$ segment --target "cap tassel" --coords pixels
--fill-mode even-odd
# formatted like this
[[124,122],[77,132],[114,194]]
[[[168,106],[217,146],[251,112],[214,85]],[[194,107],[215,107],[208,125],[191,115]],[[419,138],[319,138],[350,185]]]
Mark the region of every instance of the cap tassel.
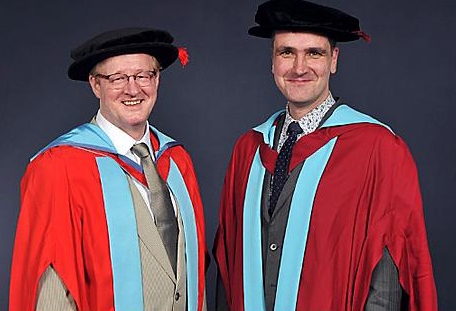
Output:
[[186,48],[182,47],[179,47],[178,50],[178,58],[180,62],[183,67],[187,64],[189,60],[189,56]]
[[372,41],[372,37],[363,31],[359,30],[360,31],[355,31],[354,33],[366,41],[366,42],[370,43]]

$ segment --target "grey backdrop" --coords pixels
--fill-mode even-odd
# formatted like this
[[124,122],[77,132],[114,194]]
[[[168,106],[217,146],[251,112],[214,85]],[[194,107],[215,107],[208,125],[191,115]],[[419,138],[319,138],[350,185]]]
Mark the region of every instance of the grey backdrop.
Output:
[[[179,45],[187,47],[190,54],[190,62],[185,69],[176,63],[162,74],[159,100],[150,120],[160,129],[184,143],[193,157],[205,206],[208,245],[211,249],[217,222],[218,203],[225,169],[235,140],[243,132],[262,121],[271,113],[284,106],[285,102],[274,86],[270,71],[270,42],[247,36],[246,31],[253,22],[254,11],[261,1],[235,0],[160,0],[42,1],[0,0],[0,94],[1,98],[0,149],[2,156],[0,167],[0,235],[2,239],[0,253],[0,310],[7,309],[9,276],[14,235],[19,208],[19,182],[30,157],[52,139],[80,123],[88,121],[96,113],[97,103],[86,83],[70,81],[66,76],[70,49],[93,34],[113,28],[128,26],[151,26],[170,30]],[[427,227],[441,310],[455,310],[456,245],[455,204],[456,199],[454,154],[456,150],[454,140],[456,126],[453,120],[456,102],[454,89],[456,12],[456,2],[452,0],[369,0],[321,0],[322,4],[337,6],[360,17],[363,30],[373,35],[372,43],[342,44],[338,72],[333,78],[331,88],[334,95],[343,97],[353,106],[386,122],[408,142],[419,168]],[[208,273],[208,297],[210,309],[213,305],[215,266],[213,260]]]

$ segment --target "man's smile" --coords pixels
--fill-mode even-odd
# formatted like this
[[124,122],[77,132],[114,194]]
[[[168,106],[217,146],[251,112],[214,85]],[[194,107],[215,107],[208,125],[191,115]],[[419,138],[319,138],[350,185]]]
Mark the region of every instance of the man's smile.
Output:
[[126,100],[122,101],[123,104],[129,106],[133,106],[139,104],[143,101],[142,99],[138,99],[136,100]]

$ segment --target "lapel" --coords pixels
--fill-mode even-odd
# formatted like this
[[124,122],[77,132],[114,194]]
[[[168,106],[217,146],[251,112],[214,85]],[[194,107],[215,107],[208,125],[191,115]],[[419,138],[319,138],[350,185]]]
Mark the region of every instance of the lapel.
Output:
[[185,233],[183,225],[183,221],[181,215],[179,207],[176,200],[173,201],[176,202],[177,214],[178,227],[179,231],[178,235],[177,256],[177,284],[182,286],[186,286],[187,281],[186,277],[187,273],[186,271],[185,250]]
[[[297,177],[298,178],[304,163],[305,162],[301,162],[290,174],[280,194],[275,208],[272,217],[274,217],[278,213],[284,208],[291,205],[291,197],[293,196],[297,181]],[[285,204],[290,201],[290,205]]]
[[[175,276],[165,248],[161,239],[159,233],[146,205],[142,197],[133,182],[130,176],[127,175],[129,184],[133,199],[135,211],[139,239],[143,242],[150,255],[154,257],[159,264],[174,283],[176,280]],[[179,233],[179,239],[181,238]]]
[[275,122],[275,127],[271,129],[273,135],[269,134],[269,146],[264,140],[260,145],[261,160],[267,171],[265,175],[265,183],[263,189],[263,207],[262,209],[263,217],[268,221],[278,213],[290,199],[294,192],[296,182],[305,160],[330,140],[333,136],[327,134],[327,131],[317,130],[299,139],[294,146],[292,152],[289,169],[289,176],[279,196],[273,215],[269,216],[269,197],[271,180],[278,154],[276,150],[285,118],[284,114],[279,115]]
[[269,216],[269,197],[271,178],[271,174],[266,171],[264,182],[262,198],[262,213],[265,220],[269,222],[276,214],[286,206],[286,202],[288,202],[292,196],[294,192],[297,180],[301,171],[303,162],[291,172],[279,196],[276,206],[274,210],[273,215]]

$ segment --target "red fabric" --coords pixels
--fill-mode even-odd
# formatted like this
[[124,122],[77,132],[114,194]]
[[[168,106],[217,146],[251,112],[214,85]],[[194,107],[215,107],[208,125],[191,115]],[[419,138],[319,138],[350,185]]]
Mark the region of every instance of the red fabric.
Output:
[[[94,152],[69,146],[50,148],[30,163],[21,183],[21,209],[17,229],[12,263],[10,291],[10,311],[30,311],[35,310],[38,283],[41,276],[48,266],[52,265],[75,300],[79,311],[98,310],[114,310],[114,302],[109,242],[101,185],[95,158],[100,156],[100,151]],[[158,170],[161,175],[167,177],[170,157],[176,163],[187,186],[194,207],[199,245],[199,306],[198,311],[202,309],[205,281],[205,229],[202,204],[194,171],[190,158],[181,146],[175,146],[165,151],[158,161]],[[116,156],[110,155],[120,163]],[[124,169],[129,166],[123,163]]]
[[[437,311],[437,298],[427,241],[416,167],[407,147],[401,139],[382,126],[369,124],[356,124],[318,130],[300,139],[293,149],[291,165],[296,166],[332,138],[338,136],[337,142],[320,181],[314,202],[298,294],[296,311],[332,310],[359,311],[363,310],[367,298],[372,272],[382,255],[383,249],[387,247],[399,271],[400,284],[410,297],[410,311]],[[255,152],[259,145],[261,158],[266,167],[270,167],[276,153],[264,145],[262,135],[251,130],[238,140],[228,168],[222,194],[219,218],[220,223],[214,243],[214,253],[225,289],[230,311],[244,311],[243,301],[242,262],[242,227],[243,205],[248,175]]]

